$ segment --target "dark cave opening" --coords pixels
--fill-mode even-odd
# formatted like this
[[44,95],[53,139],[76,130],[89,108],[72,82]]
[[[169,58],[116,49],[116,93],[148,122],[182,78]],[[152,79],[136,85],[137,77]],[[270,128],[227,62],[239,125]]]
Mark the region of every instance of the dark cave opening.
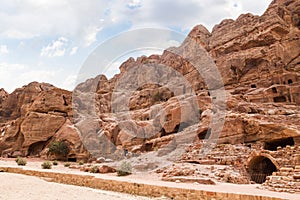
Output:
[[268,158],[263,156],[257,156],[250,161],[249,166],[249,172],[251,179],[251,181],[253,181],[256,183],[262,184],[263,183],[266,181],[266,177],[272,175],[273,172],[277,171],[277,169],[273,162]]
[[286,97],[282,96],[278,96],[280,97],[274,97],[274,102],[277,103],[282,102],[286,102],[287,101]]
[[291,137],[287,138],[286,138],[274,140],[265,142],[264,149],[272,151],[276,151],[278,147],[286,147],[287,145],[294,146],[294,139]]
[[66,160],[69,162],[77,162],[77,158],[73,157],[70,157]]
[[210,137],[211,133],[211,129],[210,128],[208,129],[203,131],[198,134],[198,138],[201,140],[208,139]]
[[30,145],[28,151],[28,156],[39,156],[41,151],[42,151],[45,146],[46,142],[44,141],[39,141],[41,142],[37,142]]

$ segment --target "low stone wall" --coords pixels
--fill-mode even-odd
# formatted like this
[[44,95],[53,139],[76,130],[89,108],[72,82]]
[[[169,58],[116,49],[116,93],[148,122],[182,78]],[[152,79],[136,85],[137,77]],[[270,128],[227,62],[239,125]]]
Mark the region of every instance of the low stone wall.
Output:
[[89,187],[97,189],[113,191],[120,192],[137,195],[155,197],[159,197],[163,196],[171,198],[177,200],[183,199],[194,200],[235,200],[280,200],[280,198],[269,197],[240,194],[224,193],[215,192],[181,188],[177,188],[162,186],[143,184],[137,183],[133,183],[122,181],[100,179],[93,176],[87,175],[65,174],[54,172],[44,171],[46,172],[30,170],[25,170],[21,168],[5,167],[0,167],[0,171],[11,173],[15,173],[46,178],[54,182],[73,185]]
[[272,191],[281,192],[296,193],[300,193],[300,165],[298,165],[294,167],[296,168],[289,168],[285,167],[281,168],[278,172],[273,172],[272,176],[267,177],[267,181],[266,182],[262,184],[261,189],[266,189]]

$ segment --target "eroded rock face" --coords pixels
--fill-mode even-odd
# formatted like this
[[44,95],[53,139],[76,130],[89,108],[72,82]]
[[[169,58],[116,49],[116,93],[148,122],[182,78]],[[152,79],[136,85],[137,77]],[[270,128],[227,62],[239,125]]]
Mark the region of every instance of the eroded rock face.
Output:
[[[218,111],[226,112],[225,123],[216,142],[236,144],[242,143],[267,142],[271,140],[299,136],[300,124],[300,58],[299,1],[291,0],[289,1],[273,1],[262,17],[244,13],[236,20],[224,20],[213,28],[211,33],[201,25],[194,27],[182,45],[177,48],[169,48],[161,55],[143,56],[136,59],[130,58],[120,66],[120,73],[108,80],[103,74],[78,85],[73,95],[69,92],[47,84],[32,83],[9,94],[1,90],[0,97],[1,130],[0,141],[0,152],[7,154],[17,151],[27,155],[42,151],[43,156],[47,154],[46,149],[50,142],[57,139],[66,140],[70,146],[72,155],[85,153],[80,138],[94,149],[102,152],[101,156],[118,152],[123,156],[123,149],[137,153],[167,146],[166,152],[171,152],[180,144],[205,139],[211,132],[211,119]],[[211,58],[211,62],[215,63],[221,75],[226,91],[226,107],[213,107],[212,102],[220,101],[215,94],[222,85],[211,83],[210,89],[192,62],[197,46],[201,46]],[[206,63],[200,59],[195,59],[199,65]],[[132,93],[126,93],[128,89],[133,89]],[[193,138],[185,141],[184,136]],[[184,59],[182,55],[192,60]],[[104,138],[101,143],[97,140]],[[144,84],[137,86],[137,82]]]
[[88,155],[83,147],[76,128],[71,126],[72,114],[71,92],[56,88],[50,84],[38,83],[34,82],[21,88],[17,89],[11,94],[6,97],[1,104],[1,116],[4,123],[1,124],[0,147],[0,154],[5,157],[10,156],[41,156],[42,153],[46,158],[47,154],[43,153],[53,141],[57,140],[64,141],[68,144],[70,151],[70,155],[79,155],[83,154]]
[[[208,87],[193,64],[180,56],[178,52],[187,57],[193,56],[195,42],[206,50],[216,64],[222,77],[226,92],[227,113],[224,126],[218,138],[218,143],[250,143],[258,141],[264,142],[276,139],[291,137],[298,137],[300,128],[299,119],[300,111],[299,107],[300,95],[299,91],[300,79],[299,52],[300,48],[299,9],[299,1],[273,1],[265,13],[261,17],[250,14],[243,14],[236,20],[225,20],[214,27],[211,34],[205,27],[199,25],[194,27],[187,38],[180,47],[167,49],[162,55],[144,56],[136,59],[130,58],[120,66],[121,73],[109,80],[104,77],[99,77],[84,84],[79,88],[96,88],[96,109],[101,121],[100,126],[113,144],[134,151],[140,150],[153,149],[169,142],[175,137],[168,137],[198,123],[196,130],[197,136],[200,140],[205,138],[206,133],[210,131],[210,121],[216,110],[212,106],[212,101],[215,97],[213,90],[207,91]],[[125,79],[124,89],[132,87],[136,89],[130,95],[129,102],[123,100],[119,87]],[[136,83],[144,79],[159,80],[161,84],[146,84],[135,88]],[[194,106],[184,103],[194,93],[197,97],[198,105]],[[180,80],[176,75],[175,71],[185,77],[189,84],[181,84]],[[134,68],[143,69],[143,74],[136,70],[132,77],[128,75]],[[167,67],[171,69],[168,73],[163,73],[163,69]],[[129,118],[120,111],[128,111]],[[112,124],[118,129],[111,129]],[[92,86],[95,79],[99,80]],[[145,65],[149,67],[144,69]],[[118,98],[114,98],[116,94]]]
[[0,103],[1,103],[8,97],[8,93],[2,88],[0,90]]

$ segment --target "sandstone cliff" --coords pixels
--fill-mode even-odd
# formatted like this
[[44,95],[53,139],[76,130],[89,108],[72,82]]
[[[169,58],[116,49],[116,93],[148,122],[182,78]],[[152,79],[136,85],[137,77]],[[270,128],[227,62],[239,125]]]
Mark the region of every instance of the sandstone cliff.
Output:
[[[196,51],[195,42],[203,47],[209,54],[217,66],[226,90],[226,101],[227,105],[225,123],[217,143],[250,143],[258,141],[269,142],[278,139],[291,137],[298,141],[300,130],[299,118],[300,92],[299,88],[300,74],[300,60],[299,1],[273,1],[262,17],[249,14],[243,14],[236,20],[224,20],[213,28],[212,34],[204,27],[200,25],[193,28],[188,37],[180,47],[167,49],[162,55],[143,56],[136,59],[130,58],[120,66],[121,73],[109,80],[102,76],[81,85],[76,89],[79,95],[75,97],[85,96],[87,91],[96,93],[96,107],[97,113],[100,117],[100,126],[103,130],[103,134],[115,145],[137,151],[153,150],[167,144],[175,138],[179,137],[177,133],[190,127],[197,132],[196,140],[205,138],[206,133],[211,132],[209,125],[212,116],[215,111],[212,104],[217,95],[213,88],[209,88],[205,80],[189,60],[184,58],[193,57]],[[135,88],[128,101],[116,92],[122,84],[127,88]],[[164,66],[174,69],[189,80],[188,84],[181,83],[179,78],[172,72],[163,71]],[[145,84],[136,88],[137,82],[143,83],[144,79],[159,80],[159,84]],[[124,109],[129,112],[130,118],[124,117],[119,117]],[[193,92],[197,95],[196,99],[191,98]],[[128,104],[128,108],[122,107],[121,103]],[[188,137],[184,130],[181,134]],[[152,70],[150,70],[152,66],[158,66]],[[134,69],[135,73],[130,73]],[[116,151],[115,147],[111,151]]]
[[[213,28],[211,33],[201,25],[194,27],[181,47],[168,49],[161,55],[144,56],[136,59],[130,58],[120,66],[120,73],[109,80],[104,76],[100,75],[79,85],[73,93],[73,100],[71,93],[46,84],[32,83],[9,94],[1,91],[0,102],[1,125],[0,140],[0,153],[5,156],[45,154],[48,144],[54,140],[66,140],[72,149],[70,156],[81,154],[87,155],[79,138],[78,133],[91,153],[97,156],[114,154],[122,156],[123,149],[138,153],[163,148],[162,154],[169,153],[177,146],[208,138],[210,133],[216,131],[211,129],[211,119],[220,109],[226,115],[224,126],[218,136],[217,143],[253,143],[257,141],[268,143],[279,139],[292,138],[298,144],[300,132],[300,2],[296,0],[273,1],[262,17],[246,13],[235,20],[224,20]],[[195,45],[199,45],[208,52],[219,71],[226,90],[226,107],[214,107],[215,102],[219,101],[218,96],[221,86],[213,82],[208,84],[190,61],[179,54],[191,59],[196,54]],[[121,86],[135,88],[127,102],[123,102],[124,94],[117,89]],[[137,81],[142,83],[148,78],[157,82],[136,86]],[[188,82],[181,81],[177,73],[184,77]],[[170,71],[164,71],[164,66],[168,66]],[[127,74],[134,69],[138,73]],[[75,117],[73,121],[72,112]]]
[[72,123],[72,113],[71,92],[57,88],[49,84],[33,82],[16,90],[5,98],[1,104],[0,108],[1,118],[1,122],[0,149],[1,155],[5,157],[10,156],[14,157],[19,156],[39,156],[43,155],[46,156],[47,152],[43,152],[52,141],[59,140],[65,141],[69,144],[70,150],[69,158],[85,152],[76,129]]
[[0,103],[6,99],[8,95],[8,94],[2,87],[0,90]]

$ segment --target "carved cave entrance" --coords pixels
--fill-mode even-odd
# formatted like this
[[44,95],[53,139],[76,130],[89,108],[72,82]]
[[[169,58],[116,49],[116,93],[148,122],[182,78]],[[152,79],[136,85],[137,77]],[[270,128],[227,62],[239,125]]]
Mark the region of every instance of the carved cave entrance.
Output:
[[294,139],[291,137],[287,138],[285,138],[269,141],[265,142],[264,149],[272,151],[276,151],[278,147],[282,147],[283,148],[289,145],[290,146],[294,146]]
[[280,96],[278,97],[274,97],[273,99],[275,103],[287,102],[287,100],[285,96]]
[[67,161],[70,162],[77,162],[77,158],[75,157],[68,157]]
[[257,156],[251,160],[248,167],[249,167],[249,172],[251,179],[251,181],[253,181],[260,184],[265,182],[266,181],[266,177],[272,175],[273,172],[277,171],[277,169],[275,165],[269,158],[262,156]]
[[41,151],[43,150],[47,142],[45,141],[39,141],[41,142],[37,142],[30,145],[28,151],[28,156],[39,156]]

